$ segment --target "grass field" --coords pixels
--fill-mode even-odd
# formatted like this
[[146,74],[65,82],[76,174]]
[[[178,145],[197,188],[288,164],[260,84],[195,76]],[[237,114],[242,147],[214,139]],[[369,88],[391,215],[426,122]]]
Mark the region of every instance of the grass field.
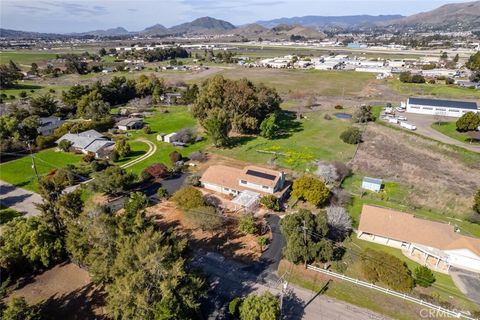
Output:
[[17,98],[18,100],[20,92],[24,91],[27,93],[27,97],[34,97],[41,94],[49,93],[56,97],[60,97],[62,90],[66,90],[71,86],[63,85],[50,85],[46,86],[37,82],[28,80],[20,80],[14,88],[5,89],[1,89],[0,93],[7,95],[7,99],[10,99],[10,95],[14,95],[16,100]]
[[468,143],[470,142],[470,138],[466,133],[460,132],[456,130],[456,123],[454,122],[443,122],[439,123],[435,123],[431,125],[432,128],[438,131],[443,134],[448,136],[459,141]]
[[423,84],[403,83],[396,79],[394,79],[389,81],[392,88],[398,93],[412,96],[419,95],[425,95],[436,96],[440,98],[465,99],[480,99],[480,90],[471,89],[467,88],[463,88],[451,85],[439,84]]
[[285,94],[291,91],[310,92],[318,95],[331,96],[354,95],[359,94],[367,85],[369,80],[375,79],[374,74],[356,72],[334,71],[305,70],[291,69],[240,68],[224,69],[221,73],[228,78],[235,79],[246,78],[256,83],[263,83],[268,86],[271,86],[281,93]]
[[[331,110],[331,112],[323,111],[313,112],[306,114],[306,118],[299,120],[293,120],[290,125],[290,129],[285,135],[275,139],[269,140],[262,137],[251,136],[245,136],[234,139],[234,146],[230,148],[211,150],[215,152],[230,157],[249,162],[261,164],[267,164],[274,156],[273,152],[280,153],[277,157],[276,163],[281,166],[295,170],[302,171],[308,168],[308,164],[313,160],[330,160],[349,161],[353,155],[356,146],[346,144],[340,140],[339,136],[341,132],[349,126],[350,122],[337,119],[334,116],[332,120],[323,119],[326,113],[332,114],[335,111]],[[268,153],[257,152],[260,150]]]
[[[33,169],[31,159],[28,155],[24,157],[10,161],[0,165],[0,180],[4,181],[17,186],[36,192],[38,187],[35,174]],[[61,168],[69,164],[73,164],[79,162],[81,158],[81,155],[77,155],[72,153],[58,152],[53,149],[46,149],[35,154],[35,161],[38,173],[40,176],[48,173],[57,168]]]
[[30,67],[31,63],[37,63],[56,58],[56,53],[39,52],[31,51],[23,51],[19,52],[11,51],[2,51],[0,54],[0,64],[4,64],[9,62],[11,60],[21,65],[26,71]]

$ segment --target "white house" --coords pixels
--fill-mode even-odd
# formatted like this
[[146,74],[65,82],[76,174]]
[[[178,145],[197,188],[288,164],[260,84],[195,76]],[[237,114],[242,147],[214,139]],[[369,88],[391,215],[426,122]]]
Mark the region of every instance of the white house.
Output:
[[118,122],[117,122],[116,126],[119,130],[126,131],[134,129],[139,129],[143,127],[143,119],[134,117],[135,118],[129,118],[123,119]]
[[291,185],[285,181],[285,176],[283,172],[268,169],[256,166],[247,166],[242,169],[221,165],[212,165],[205,171],[200,180],[202,187],[214,191],[225,194],[229,194],[237,196],[246,190],[262,195],[270,194],[275,196],[280,199],[285,195]]
[[364,177],[362,181],[362,189],[378,192],[381,190],[383,181],[380,179],[372,178],[368,177]]
[[451,266],[458,268],[480,273],[480,239],[462,235],[456,232],[453,225],[432,221],[417,217],[411,214],[374,206],[364,205],[362,209],[357,235],[359,239],[365,240],[401,249],[406,256],[421,263],[434,270],[447,273]]
[[451,100],[442,100],[422,98],[408,98],[406,105],[406,111],[412,113],[432,115],[439,115],[453,117],[460,117],[464,114],[471,111],[475,112],[479,112],[479,110],[476,102],[461,101]]
[[177,133],[175,132],[168,134],[163,137],[163,141],[168,143],[172,143],[176,141]]
[[114,147],[115,143],[108,139],[98,132],[94,130],[89,130],[84,132],[74,134],[68,133],[63,136],[56,141],[57,146],[62,140],[67,140],[72,144],[71,147],[74,150],[86,154],[91,153],[95,154],[95,158],[108,158]]

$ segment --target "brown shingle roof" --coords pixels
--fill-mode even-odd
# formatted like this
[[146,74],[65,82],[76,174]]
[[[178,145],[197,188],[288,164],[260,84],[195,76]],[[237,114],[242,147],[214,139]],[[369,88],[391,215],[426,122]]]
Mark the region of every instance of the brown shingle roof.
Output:
[[467,248],[476,254],[480,256],[480,239],[466,236],[456,233],[453,226],[444,223],[432,221],[416,217],[414,215],[389,209],[367,205],[363,205],[358,231],[364,232],[385,237],[392,239],[428,246],[443,250],[450,250]]

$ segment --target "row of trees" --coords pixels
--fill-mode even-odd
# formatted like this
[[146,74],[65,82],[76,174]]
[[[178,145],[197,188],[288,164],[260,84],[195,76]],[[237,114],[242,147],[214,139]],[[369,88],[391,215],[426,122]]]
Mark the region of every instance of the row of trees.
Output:
[[1,89],[13,87],[16,83],[16,81],[22,79],[23,77],[24,76],[20,73],[21,69],[11,60],[10,60],[8,65],[6,64],[1,64],[0,67],[0,87]]

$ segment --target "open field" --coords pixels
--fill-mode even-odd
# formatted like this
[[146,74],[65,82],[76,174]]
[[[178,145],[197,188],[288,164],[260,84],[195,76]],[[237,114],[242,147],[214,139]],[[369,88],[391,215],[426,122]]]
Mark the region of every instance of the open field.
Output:
[[470,143],[470,139],[469,137],[466,133],[457,131],[456,128],[456,123],[454,122],[443,122],[439,123],[433,123],[431,127],[436,130],[443,134],[448,136],[459,141],[464,142]]
[[357,172],[374,177],[382,178],[394,182],[400,183],[410,189],[409,197],[401,204],[411,208],[420,208],[434,212],[438,212],[445,216],[464,219],[470,217],[473,212],[471,208],[474,192],[479,188],[480,174],[480,154],[449,146],[417,135],[376,124],[370,124],[363,137],[365,142],[360,145],[356,156],[352,163],[353,169]]
[[[332,109],[327,111],[319,111],[307,113],[304,119],[291,121],[290,128],[285,134],[275,139],[269,140],[262,137],[250,136],[245,136],[234,138],[234,144],[231,148],[217,149],[211,151],[216,153],[248,162],[263,164],[271,162],[272,158],[276,158],[275,163],[283,167],[299,171],[304,171],[312,160],[330,160],[349,161],[353,155],[355,146],[344,143],[339,137],[340,133],[351,124],[347,121],[339,120],[332,116],[332,120],[323,119],[326,113],[334,114]],[[275,152],[280,154],[275,156]],[[281,126],[283,128],[289,127]]]
[[[32,159],[28,156],[24,157],[7,162],[0,165],[0,179],[11,184],[36,192],[38,188],[35,173],[32,167]],[[63,152],[52,149],[46,149],[35,154],[35,161],[38,173],[41,176],[50,173],[53,169],[61,168],[69,164],[74,164],[80,161],[82,156],[76,154]]]
[[31,63],[37,63],[53,59],[56,57],[56,53],[47,52],[29,51],[2,51],[0,54],[0,64],[4,64],[7,63],[11,60],[21,65],[26,70],[29,68]]
[[21,80],[14,88],[5,89],[1,89],[0,93],[8,95],[7,99],[10,99],[10,95],[14,95],[16,99],[20,98],[19,96],[20,92],[24,91],[27,93],[27,97],[34,97],[40,94],[50,93],[60,99],[62,90],[67,90],[70,86],[58,84],[53,85],[49,84],[46,84],[42,81]]
[[388,81],[393,89],[400,94],[404,95],[413,96],[433,96],[439,98],[464,99],[480,99],[480,90],[459,87],[452,85],[438,84],[425,84],[403,83],[396,79]]

